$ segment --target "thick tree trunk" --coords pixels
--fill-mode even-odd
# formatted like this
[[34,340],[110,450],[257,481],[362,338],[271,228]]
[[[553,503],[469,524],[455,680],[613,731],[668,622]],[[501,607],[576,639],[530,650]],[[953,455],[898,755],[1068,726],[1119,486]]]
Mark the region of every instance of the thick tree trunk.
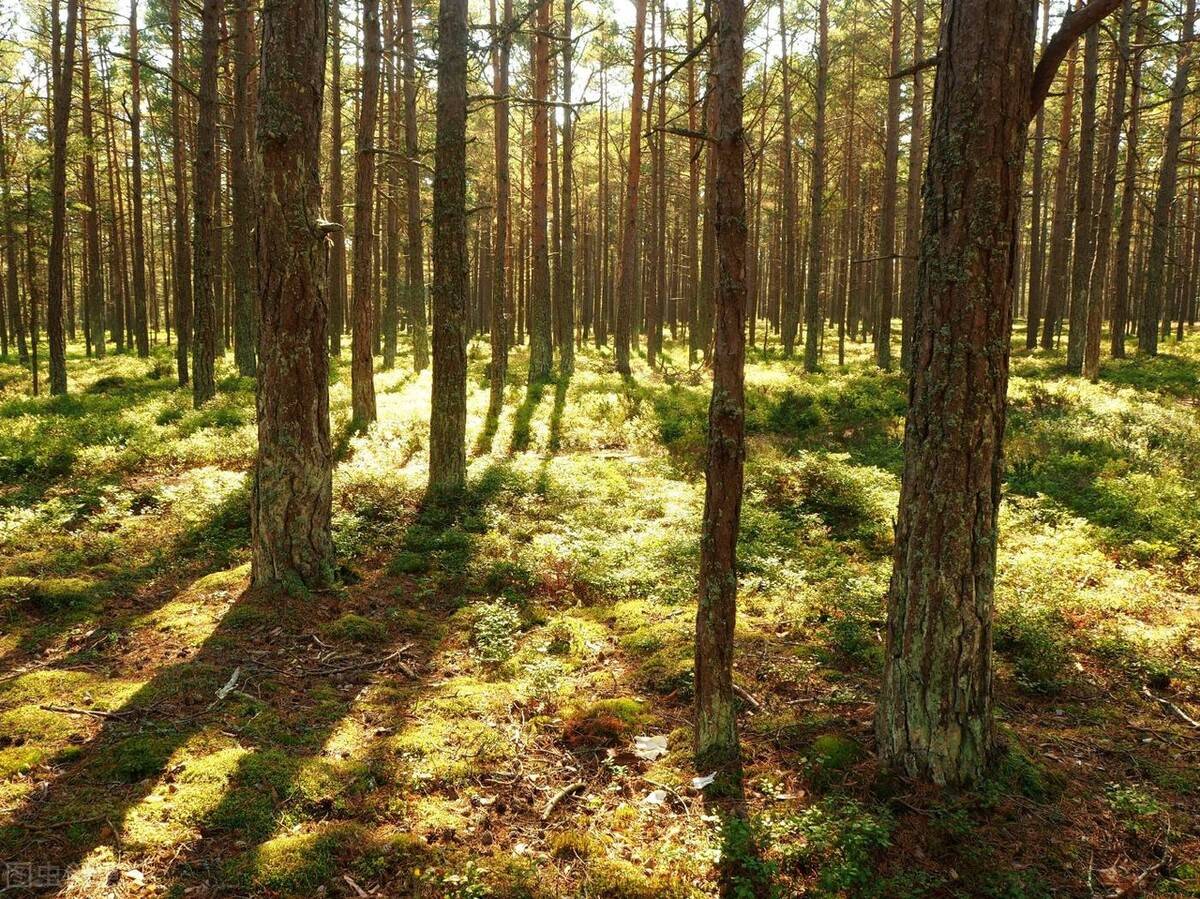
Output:
[[373,339],[375,327],[375,313],[372,293],[373,209],[375,154],[373,145],[377,118],[381,57],[381,45],[378,0],[363,0],[363,29],[365,49],[362,72],[361,104],[357,132],[353,255],[352,332],[352,419],[356,428],[365,428],[376,420],[376,404],[373,377]]
[[826,99],[829,63],[828,40],[828,0],[818,0],[817,69],[816,73],[814,126],[812,138],[811,207],[809,250],[805,307],[806,330],[804,366],[806,371],[815,371],[819,360],[822,314],[820,301],[822,260],[821,241],[824,225]]
[[[64,317],[64,266],[65,260],[67,136],[70,115],[79,0],[67,0],[67,15],[64,41],[58,65],[54,66],[53,117],[51,157],[51,232],[48,262],[47,328],[49,351],[50,392],[53,396],[67,393]],[[52,23],[57,38],[59,27],[59,2],[54,0]]]
[[466,303],[468,284],[466,198],[467,0],[442,0],[439,8],[436,119],[436,141],[433,210],[433,374],[430,437],[429,490],[456,491],[464,487],[466,474],[465,433],[466,409]]
[[321,206],[319,159],[328,13],[326,0],[278,0],[263,6],[256,143],[257,219],[256,241],[259,322],[257,411],[259,444],[254,474],[252,509],[253,582],[256,586],[321,587],[330,582],[333,566],[331,531],[332,450],[329,421],[327,306],[322,293],[323,234],[318,224]]
[[1182,139],[1183,109],[1194,51],[1192,44],[1195,28],[1196,0],[1187,0],[1174,76],[1171,87],[1169,115],[1153,210],[1151,237],[1145,282],[1146,286],[1138,328],[1138,352],[1147,355],[1156,355],[1158,350],[1159,326],[1168,293],[1166,287],[1166,266],[1171,238],[1169,226],[1172,209],[1175,203],[1180,148]]
[[745,430],[744,363],[747,229],[745,211],[743,104],[743,36],[745,8],[741,0],[720,0],[716,3],[710,79],[710,157],[713,162],[713,202],[717,258],[714,299],[715,335],[712,358],[713,392],[709,412],[706,466],[706,489],[702,526],[695,650],[695,752],[699,769],[736,767],[739,758],[733,695],[732,665],[737,583],[736,549],[742,499]]
[[215,395],[215,362],[217,338],[216,280],[220,275],[214,250],[215,206],[217,182],[216,155],[216,133],[218,106],[217,87],[217,61],[220,0],[203,0],[201,16],[201,54],[199,92],[199,110],[194,151],[194,178],[193,289],[194,315],[192,341],[193,368],[192,375],[194,407],[199,408]]
[[904,467],[889,606],[884,682],[875,720],[881,762],[945,785],[977,781],[993,752],[991,633],[996,532],[1002,470],[1001,458],[1023,158],[1029,106],[1035,7],[1029,2],[998,7],[987,0],[949,0],[941,25],[941,60],[936,78],[915,315]]
[[636,296],[639,292],[638,275],[638,232],[644,73],[646,0],[636,0],[632,81],[632,94],[630,102],[630,137],[626,186],[622,210],[621,233],[621,246],[618,265],[618,281],[616,290],[615,351],[617,372],[627,375],[631,373],[630,358],[631,330],[634,326],[634,314],[637,307]]

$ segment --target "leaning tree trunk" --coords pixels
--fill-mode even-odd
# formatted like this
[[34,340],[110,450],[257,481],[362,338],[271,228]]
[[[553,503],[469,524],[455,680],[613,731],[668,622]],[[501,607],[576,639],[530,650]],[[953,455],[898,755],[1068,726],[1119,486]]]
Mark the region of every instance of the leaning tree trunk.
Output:
[[351,375],[352,421],[357,428],[364,428],[376,420],[376,403],[373,379],[373,342],[375,319],[372,291],[373,206],[375,159],[373,143],[377,119],[381,56],[381,44],[378,0],[363,0],[363,27],[365,50],[362,73],[361,105],[357,132],[354,225],[352,315],[353,319]]
[[1138,328],[1138,352],[1147,355],[1156,355],[1158,350],[1159,326],[1167,293],[1166,263],[1171,241],[1170,226],[1171,211],[1175,202],[1180,148],[1182,140],[1183,108],[1194,50],[1192,44],[1197,0],[1188,0],[1184,16],[1181,39],[1173,82],[1167,129],[1161,161],[1152,220],[1151,239],[1147,263],[1146,286]]
[[630,105],[630,137],[626,187],[622,209],[621,242],[619,258],[614,341],[617,372],[630,375],[630,351],[632,320],[636,307],[635,296],[639,293],[637,256],[638,234],[638,202],[641,160],[641,152],[645,47],[644,35],[646,10],[646,0],[636,0],[632,86]]
[[319,168],[322,101],[325,70],[327,11],[325,0],[278,0],[263,6],[256,150],[257,210],[256,250],[259,310],[257,410],[259,444],[254,473],[252,504],[252,576],[255,586],[322,587],[331,579],[333,560],[331,532],[332,450],[329,423],[328,307],[322,294],[323,233],[318,221],[321,199]]
[[466,409],[466,309],[468,283],[466,187],[467,46],[468,42],[467,0],[442,0],[439,8],[436,119],[436,141],[433,206],[433,365],[429,476],[429,490],[456,491],[464,487],[466,474],[465,435]]
[[199,408],[215,395],[215,369],[217,316],[215,282],[219,275],[214,252],[215,206],[217,182],[216,155],[218,30],[221,0],[203,0],[202,15],[199,107],[194,154],[194,180],[193,287],[194,315],[192,339],[193,369],[192,374],[194,407]]
[[945,785],[969,783],[980,777],[993,751],[991,634],[997,513],[999,506],[1016,243],[1034,31],[1033,3],[995,5],[987,0],[949,0],[941,25],[941,61],[936,78],[913,333],[914,337],[902,485],[889,604],[885,674],[875,723],[881,762]]
[[[52,395],[66,394],[67,390],[64,319],[64,264],[65,260],[67,136],[71,104],[76,36],[78,0],[68,0],[65,39],[58,66],[54,70],[52,145],[51,152],[51,235],[48,263],[47,328],[49,351],[50,391]],[[59,27],[58,2],[54,2],[53,25],[56,35]]]
[[699,767],[736,768],[739,758],[733,697],[732,664],[737,582],[736,551],[742,499],[745,425],[744,370],[747,229],[745,211],[743,104],[743,33],[745,10],[742,0],[719,0],[716,6],[710,77],[709,152],[713,165],[712,196],[717,260],[714,297],[715,333],[712,356],[713,386],[708,425],[705,502],[702,523],[695,650],[695,751]]

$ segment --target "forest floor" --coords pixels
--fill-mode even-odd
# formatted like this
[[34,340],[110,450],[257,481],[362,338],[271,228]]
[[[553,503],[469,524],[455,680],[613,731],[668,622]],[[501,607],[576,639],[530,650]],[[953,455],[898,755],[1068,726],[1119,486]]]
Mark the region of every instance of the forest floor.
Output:
[[685,897],[714,895],[717,858],[758,844],[758,871],[783,896],[1200,896],[1200,461],[1200,340],[1194,335],[1151,360],[1106,361],[1097,386],[1066,375],[1061,354],[1014,354],[997,592],[998,720],[1005,751],[990,782],[966,796],[924,791],[877,774],[871,730],[902,448],[904,377],[873,370],[866,346],[851,344],[848,365],[805,376],[796,362],[752,352],[747,366],[749,435],[736,660],[750,817],[748,833],[708,813],[689,751],[693,609],[708,382],[672,343],[665,371],[615,376],[608,352],[583,350],[574,375],[525,398],[523,351],[516,350],[506,412],[493,433],[485,432],[487,344],[472,344],[469,407],[470,489],[456,505],[423,504],[429,380],[407,367],[377,374],[380,421],[365,437],[349,435],[348,366],[333,372],[335,537],[345,585],[335,592],[293,598],[248,592],[247,472],[254,454],[253,385],[225,364],[218,398],[199,413],[175,385],[169,347],[150,358],[70,359],[71,394],[31,399],[17,365],[0,366],[0,859],[9,895],[43,891],[72,896],[228,896]]

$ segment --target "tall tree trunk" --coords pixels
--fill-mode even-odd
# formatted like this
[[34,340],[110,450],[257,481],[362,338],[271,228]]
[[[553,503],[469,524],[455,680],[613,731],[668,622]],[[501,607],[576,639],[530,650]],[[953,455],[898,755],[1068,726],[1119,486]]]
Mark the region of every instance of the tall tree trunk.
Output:
[[920,237],[921,190],[924,158],[924,128],[925,106],[924,70],[919,64],[925,56],[923,40],[925,25],[924,0],[913,0],[914,29],[913,56],[915,67],[912,88],[904,247],[900,283],[902,311],[901,367],[907,371],[911,362],[913,308]]
[[1129,44],[1132,15],[1132,0],[1124,0],[1118,40],[1118,52],[1108,125],[1105,135],[1105,149],[1102,192],[1096,230],[1097,238],[1095,257],[1090,275],[1083,368],[1083,375],[1094,383],[1098,380],[1100,363],[1100,341],[1111,234],[1120,137],[1124,121],[1124,111],[1128,70]]
[[[329,158],[330,196],[330,220],[332,224],[344,225],[344,181],[342,159],[342,116],[341,57],[342,53],[340,0],[333,0],[329,2],[331,67],[330,78],[330,139]],[[341,355],[341,338],[345,329],[346,291],[346,257],[345,230],[343,226],[329,233],[332,244],[329,254],[328,273],[329,295],[329,352],[335,356]]]
[[[796,276],[796,227],[795,174],[793,168],[793,119],[788,58],[788,34],[784,0],[779,0],[781,50],[780,65],[782,76],[782,111],[783,141],[781,159],[782,214],[781,299],[781,339],[784,355],[790,357],[793,352],[797,332],[798,306]],[[824,111],[818,107],[818,116]]]
[[627,375],[631,373],[630,360],[631,331],[636,306],[636,296],[639,292],[637,264],[639,184],[640,180],[644,69],[645,61],[645,36],[646,0],[636,0],[636,9],[632,79],[632,93],[630,103],[630,135],[626,186],[622,210],[621,239],[616,295],[615,350],[617,372]]
[[15,338],[19,361],[23,366],[29,363],[29,352],[26,337],[25,321],[20,308],[17,236],[14,223],[16,213],[11,194],[8,164],[8,154],[3,123],[0,121],[0,198],[3,202],[5,244],[6,290],[7,312],[10,330]]
[[[1128,324],[1130,288],[1131,245],[1137,201],[1138,142],[1140,123],[1141,81],[1141,52],[1136,52],[1129,59],[1130,97],[1128,123],[1126,134],[1121,209],[1115,253],[1113,302],[1110,317],[1110,350],[1114,358],[1124,358],[1126,331]],[[1138,10],[1134,42],[1139,47],[1145,42],[1148,0],[1141,0]]]
[[95,140],[91,91],[91,57],[88,39],[86,3],[80,12],[81,82],[81,103],[82,133],[84,144],[83,177],[83,202],[87,208],[84,217],[87,259],[87,275],[85,285],[88,336],[96,359],[106,356],[104,278],[101,256],[99,209],[95,172]]
[[386,371],[394,368],[395,363],[401,284],[399,274],[399,212],[401,169],[399,154],[400,135],[399,128],[401,119],[397,107],[397,80],[396,76],[397,44],[397,19],[394,0],[388,0],[385,10],[385,48],[387,63],[384,69],[388,116],[386,129],[389,154],[385,163],[387,189],[385,198],[381,202],[386,202],[384,267],[386,290],[381,323],[383,364]]
[[374,141],[377,118],[381,57],[381,45],[378,0],[363,0],[362,9],[365,52],[363,58],[361,101],[356,140],[356,169],[354,223],[352,316],[353,320],[351,377],[352,381],[352,419],[356,428],[365,428],[376,420],[376,404],[373,377],[372,343],[375,326],[374,304],[372,295],[373,205],[375,160]]
[[141,105],[139,45],[139,35],[137,21],[137,0],[131,0],[129,30],[129,51],[131,59],[129,116],[131,141],[131,177],[132,241],[134,333],[138,357],[145,358],[149,356],[149,334],[146,277],[141,144]]
[[[67,0],[67,14],[65,35],[58,65],[54,67],[53,114],[51,161],[51,233],[48,263],[47,328],[49,351],[50,392],[53,396],[67,393],[64,317],[64,264],[65,260],[67,136],[71,105],[78,6],[78,0]],[[60,25],[58,0],[54,0],[52,22],[56,43]]]
[[419,152],[416,113],[415,38],[413,30],[412,0],[400,0],[401,26],[403,33],[404,64],[403,68],[405,121],[406,189],[407,286],[407,316],[411,333],[415,370],[418,374],[429,365],[429,353],[425,303],[423,235],[421,221]]
[[1072,129],[1077,52],[1073,46],[1069,55],[1059,125],[1058,153],[1053,218],[1050,239],[1050,252],[1047,277],[1048,281],[1041,344],[1043,350],[1053,349],[1057,327],[1069,286],[1067,266],[1070,247],[1071,213],[1069,200],[1071,151],[1070,144]]
[[[695,362],[700,347],[698,341],[698,302],[700,275],[699,247],[700,223],[699,197],[700,191],[700,158],[703,147],[700,139],[695,136],[699,129],[697,89],[697,66],[694,57],[688,62],[688,84],[687,88],[689,141],[689,170],[687,268],[687,290],[689,347],[688,358],[690,365]],[[695,0],[688,0],[687,46],[690,54],[695,53]]]
[[532,182],[531,186],[532,258],[532,273],[530,307],[530,341],[528,382],[532,386],[550,377],[553,361],[548,233],[548,144],[549,138],[547,104],[550,86],[548,33],[550,29],[549,1],[538,5],[532,57],[534,89]]
[[1183,109],[1194,51],[1192,45],[1195,28],[1196,0],[1187,0],[1174,76],[1171,87],[1169,114],[1155,197],[1144,295],[1138,329],[1138,353],[1154,356],[1158,352],[1159,325],[1168,293],[1166,287],[1166,266],[1171,238],[1169,227],[1172,208],[1175,202],[1180,148],[1182,139]]
[[1069,373],[1078,374],[1082,372],[1087,319],[1088,287],[1093,261],[1096,224],[1094,218],[1096,103],[1099,71],[1099,26],[1089,30],[1085,38],[1083,82],[1081,97],[1081,116],[1075,220],[1075,238],[1072,265],[1072,283],[1068,333],[1067,366]]
[[560,209],[561,210],[560,253],[557,324],[560,372],[569,376],[574,367],[574,245],[573,201],[574,153],[574,110],[571,105],[573,53],[572,18],[573,0],[563,0],[562,100],[565,104],[562,131]]
[[[1044,198],[1045,111],[1042,107],[1037,113],[1035,127],[1032,185],[1030,242],[1028,271],[1029,276],[1025,349],[1033,350],[1037,345],[1043,302],[1042,292],[1045,249],[1043,238],[1043,227],[1045,215]],[[1050,0],[1042,0],[1041,48],[1047,45]]]
[[231,136],[232,237],[231,263],[235,361],[241,376],[253,377],[256,371],[254,298],[253,287],[253,188],[251,166],[250,104],[253,100],[250,85],[254,48],[254,27],[251,0],[238,0],[234,32],[234,87]]
[[935,82],[930,152],[915,310],[904,467],[889,604],[884,680],[875,721],[881,762],[945,785],[974,782],[993,753],[991,639],[996,527],[999,502],[1016,239],[1033,48],[1033,3],[997,6],[987,0],[947,0],[941,27],[941,61]]
[[465,433],[466,411],[466,303],[468,280],[466,201],[467,23],[467,0],[443,0],[439,6],[435,162],[433,209],[433,372],[430,435],[429,490],[456,491],[464,487],[466,474]]
[[199,408],[215,395],[215,369],[217,317],[215,287],[219,272],[214,251],[215,205],[217,185],[216,150],[216,133],[218,106],[217,87],[217,64],[220,0],[203,0],[201,15],[201,46],[199,108],[194,151],[194,178],[193,289],[194,315],[192,341],[193,368],[192,375],[194,407]]
[[736,548],[742,500],[745,426],[744,365],[747,230],[745,208],[743,105],[743,34],[745,10],[742,0],[717,0],[710,75],[710,158],[713,162],[712,197],[717,257],[714,299],[715,335],[712,358],[713,388],[708,424],[705,500],[702,523],[695,649],[695,752],[699,767],[737,768],[739,757],[733,696],[732,664],[737,582]]
[[[879,298],[878,317],[875,333],[875,362],[881,369],[888,370],[891,366],[891,329],[894,297],[895,241],[899,146],[899,78],[888,78],[888,97],[885,146],[879,252],[880,260],[878,294]],[[896,73],[900,68],[900,53],[902,20],[901,15],[902,8],[900,0],[892,0],[892,23],[890,73]]]
[[174,204],[175,260],[173,278],[175,291],[176,349],[178,379],[181,387],[189,383],[189,353],[192,337],[193,308],[191,258],[189,250],[187,220],[187,188],[185,172],[185,141],[181,91],[182,67],[182,30],[180,14],[180,0],[171,0],[170,11],[171,45],[171,121]]
[[811,207],[809,250],[805,307],[806,328],[804,365],[807,372],[815,371],[818,363],[822,325],[822,315],[820,302],[822,258],[821,249],[821,237],[823,233],[825,165],[826,98],[829,62],[828,43],[828,0],[819,0],[818,9],[817,64],[815,95],[815,114],[812,140]]
[[316,218],[322,202],[319,168],[322,103],[326,60],[327,0],[278,0],[263,6],[255,162],[258,190],[256,244],[259,313],[257,407],[258,445],[252,493],[252,579],[255,586],[322,587],[330,581],[334,564],[331,533],[332,451],[329,420],[328,306],[322,296],[323,236]]
[[[511,46],[510,24],[512,16],[512,0],[504,0],[500,37],[493,54],[494,88],[497,99],[494,111],[495,197],[494,269],[492,286],[491,351],[489,417],[495,420],[502,412],[508,365],[508,348],[510,324],[510,301],[506,279],[511,266],[509,231],[510,178],[509,171],[509,66]],[[497,26],[495,0],[490,1],[492,25]]]

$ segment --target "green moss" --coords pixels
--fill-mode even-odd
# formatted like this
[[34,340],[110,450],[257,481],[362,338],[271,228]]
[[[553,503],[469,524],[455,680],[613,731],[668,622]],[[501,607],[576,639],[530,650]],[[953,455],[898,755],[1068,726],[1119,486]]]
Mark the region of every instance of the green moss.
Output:
[[351,825],[339,823],[319,825],[309,830],[277,836],[260,845],[245,862],[245,870],[249,881],[259,888],[276,891],[291,896],[312,895],[315,890],[328,882],[337,872],[338,858],[363,839],[363,829]]
[[418,574],[423,573],[429,569],[429,561],[425,554],[412,551],[402,551],[396,555],[389,566],[389,570],[393,575],[406,574]]
[[322,628],[323,633],[330,639],[339,641],[365,643],[379,643],[386,639],[387,629],[383,623],[356,613],[346,613]]

